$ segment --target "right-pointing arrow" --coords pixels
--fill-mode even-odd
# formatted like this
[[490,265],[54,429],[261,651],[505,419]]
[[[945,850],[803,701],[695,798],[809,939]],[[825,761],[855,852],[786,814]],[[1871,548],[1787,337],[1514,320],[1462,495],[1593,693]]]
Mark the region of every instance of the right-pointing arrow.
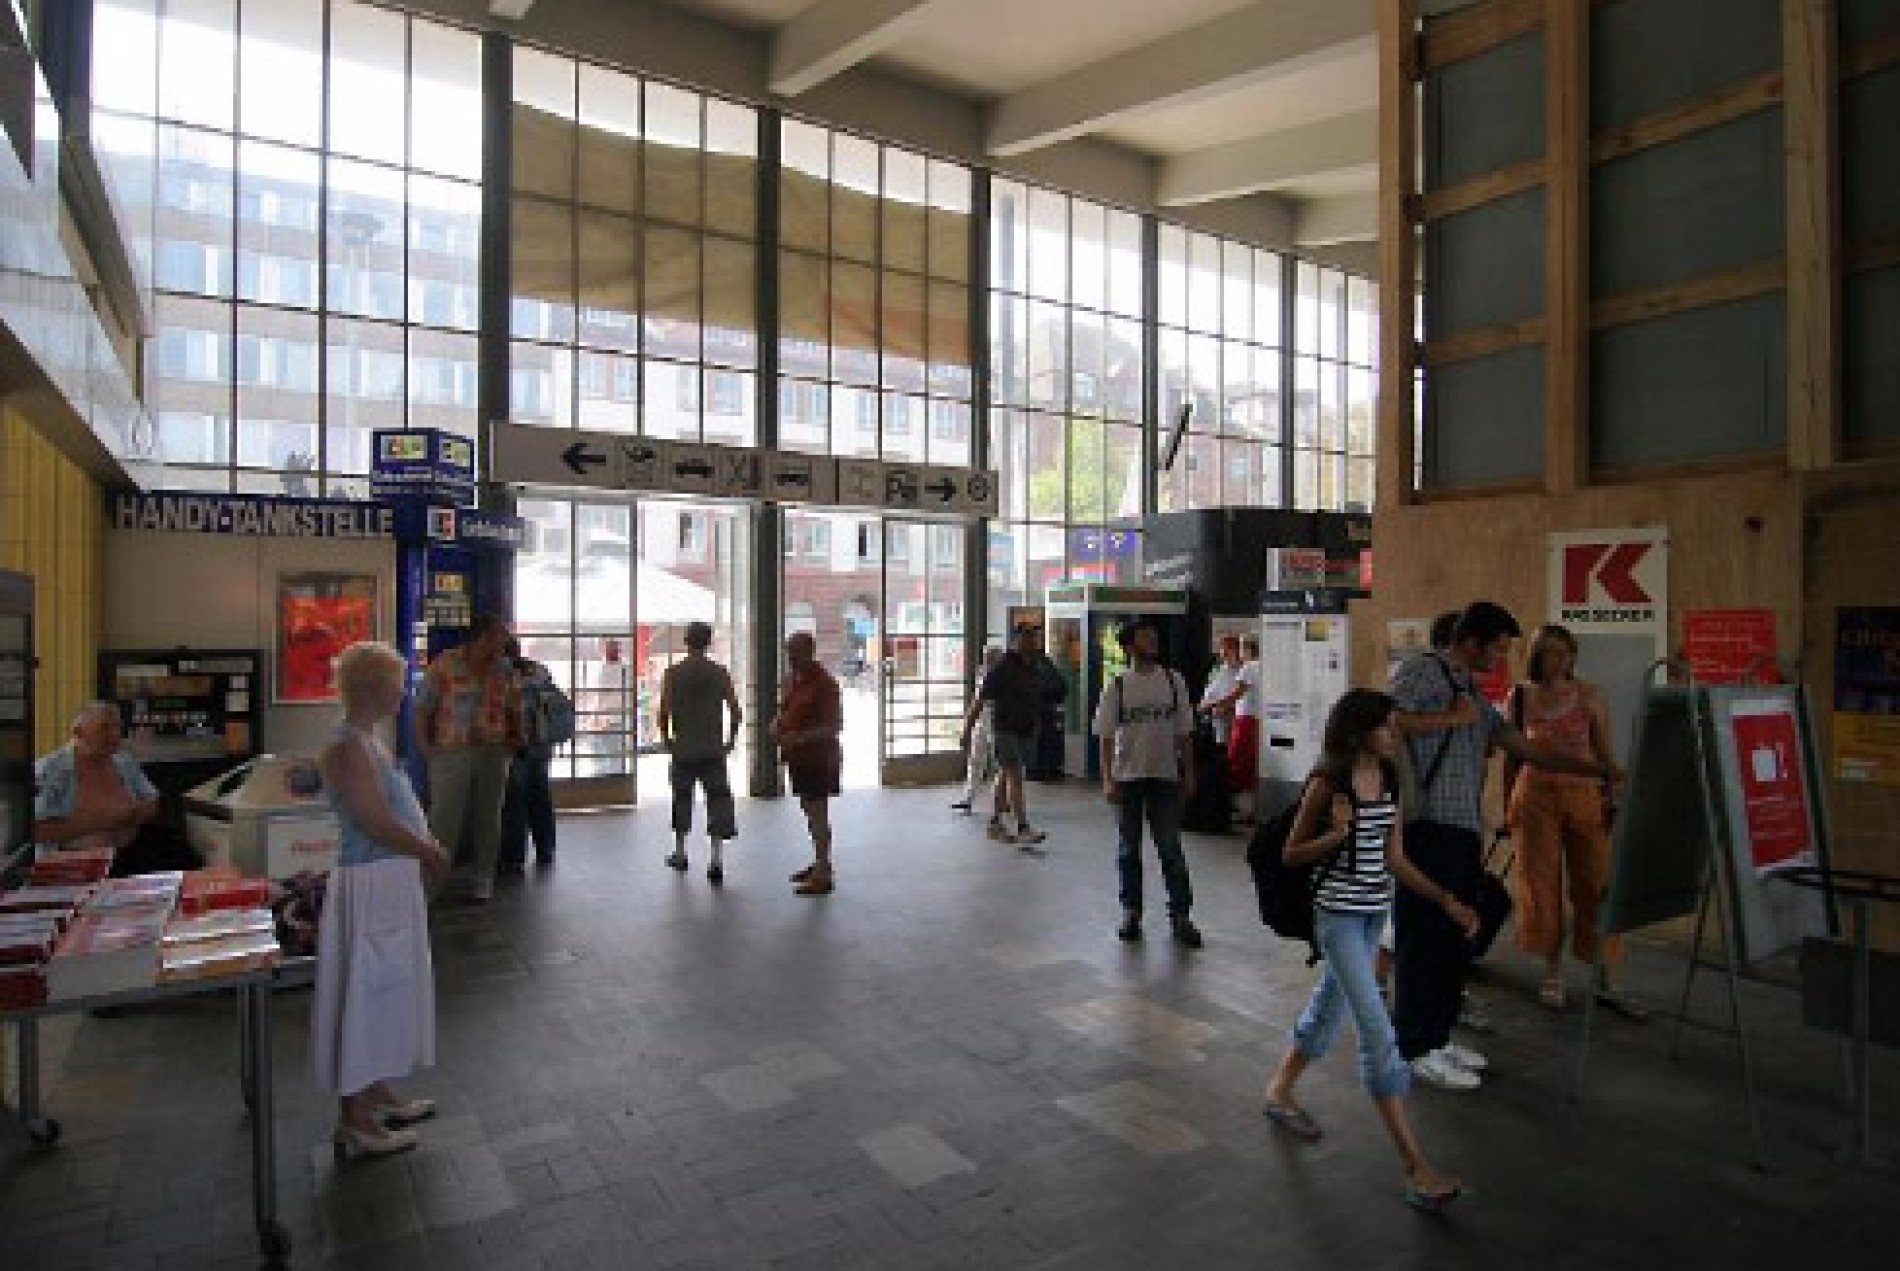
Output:
[[930,492],[937,495],[940,503],[948,503],[954,498],[958,487],[952,479],[945,477],[929,484],[925,488]]

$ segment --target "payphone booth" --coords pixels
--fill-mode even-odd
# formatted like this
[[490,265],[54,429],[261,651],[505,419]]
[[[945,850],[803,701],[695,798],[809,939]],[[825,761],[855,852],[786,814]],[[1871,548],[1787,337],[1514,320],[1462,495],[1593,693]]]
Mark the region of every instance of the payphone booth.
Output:
[[426,779],[413,761],[411,701],[431,661],[464,641],[477,613],[492,612],[513,618],[514,556],[525,543],[526,523],[519,517],[474,509],[473,444],[466,438],[432,429],[379,430],[374,434],[375,462],[372,489],[375,497],[393,507],[397,548],[396,593],[397,627],[410,678],[398,725],[399,750],[418,781]]
[[1179,669],[1189,652],[1188,594],[1184,589],[1061,583],[1048,589],[1045,600],[1045,648],[1065,678],[1068,693],[1063,714],[1066,770],[1100,779],[1099,742],[1094,729],[1094,714],[1104,687],[1127,667],[1127,658],[1115,636],[1123,623],[1137,617],[1153,621],[1161,637],[1161,660],[1165,665]]

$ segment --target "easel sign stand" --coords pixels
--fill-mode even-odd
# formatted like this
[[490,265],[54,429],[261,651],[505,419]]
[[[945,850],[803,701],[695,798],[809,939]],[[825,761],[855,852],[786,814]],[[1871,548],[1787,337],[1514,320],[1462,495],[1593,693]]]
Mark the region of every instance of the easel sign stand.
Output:
[[[1831,913],[1819,896],[1766,884],[1803,867],[1827,866],[1828,829],[1818,796],[1821,772],[1807,700],[1797,676],[1780,685],[1707,686],[1696,683],[1688,664],[1667,658],[1648,668],[1624,808],[1614,832],[1609,889],[1601,915],[1601,936],[1618,935],[1693,914],[1696,918],[1670,1048],[1671,1059],[1679,1058],[1684,1028],[1696,1028],[1730,1037],[1735,1043],[1755,1164],[1766,1171],[1768,1158],[1739,986],[1748,966],[1832,928]],[[1691,1011],[1696,979],[1703,968],[1723,973],[1726,1022],[1700,1021]],[[1595,1025],[1595,992],[1586,995],[1573,1096],[1581,1100]],[[1705,953],[1712,917],[1719,926],[1720,958]]]

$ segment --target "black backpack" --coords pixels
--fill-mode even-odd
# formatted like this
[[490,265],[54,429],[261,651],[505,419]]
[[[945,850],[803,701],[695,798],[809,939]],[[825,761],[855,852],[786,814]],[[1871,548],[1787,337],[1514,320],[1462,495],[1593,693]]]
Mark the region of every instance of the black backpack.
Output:
[[[1321,960],[1314,920],[1314,899],[1325,877],[1339,856],[1336,852],[1315,863],[1288,865],[1283,853],[1296,822],[1300,806],[1314,781],[1328,774],[1316,771],[1302,787],[1299,797],[1273,817],[1259,825],[1248,846],[1246,859],[1254,881],[1262,922],[1281,938],[1304,942],[1310,950],[1306,965],[1311,966]],[[1396,790],[1396,774],[1388,762],[1384,776],[1388,790]],[[1332,827],[1324,813],[1317,832],[1324,834]],[[1349,780],[1342,788],[1357,805],[1358,799]],[[1335,790],[1343,786],[1334,781]]]

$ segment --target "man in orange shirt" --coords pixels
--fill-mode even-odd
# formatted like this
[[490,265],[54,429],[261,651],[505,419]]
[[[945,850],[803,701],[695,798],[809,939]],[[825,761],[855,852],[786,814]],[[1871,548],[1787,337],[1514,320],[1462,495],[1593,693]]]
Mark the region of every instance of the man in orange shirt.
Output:
[[828,800],[840,792],[842,753],[839,740],[842,724],[842,704],[839,686],[831,674],[817,661],[813,636],[800,632],[785,641],[790,668],[772,727],[794,796],[798,797],[808,822],[814,850],[814,862],[792,876],[796,894],[810,896],[830,894],[834,887]]

